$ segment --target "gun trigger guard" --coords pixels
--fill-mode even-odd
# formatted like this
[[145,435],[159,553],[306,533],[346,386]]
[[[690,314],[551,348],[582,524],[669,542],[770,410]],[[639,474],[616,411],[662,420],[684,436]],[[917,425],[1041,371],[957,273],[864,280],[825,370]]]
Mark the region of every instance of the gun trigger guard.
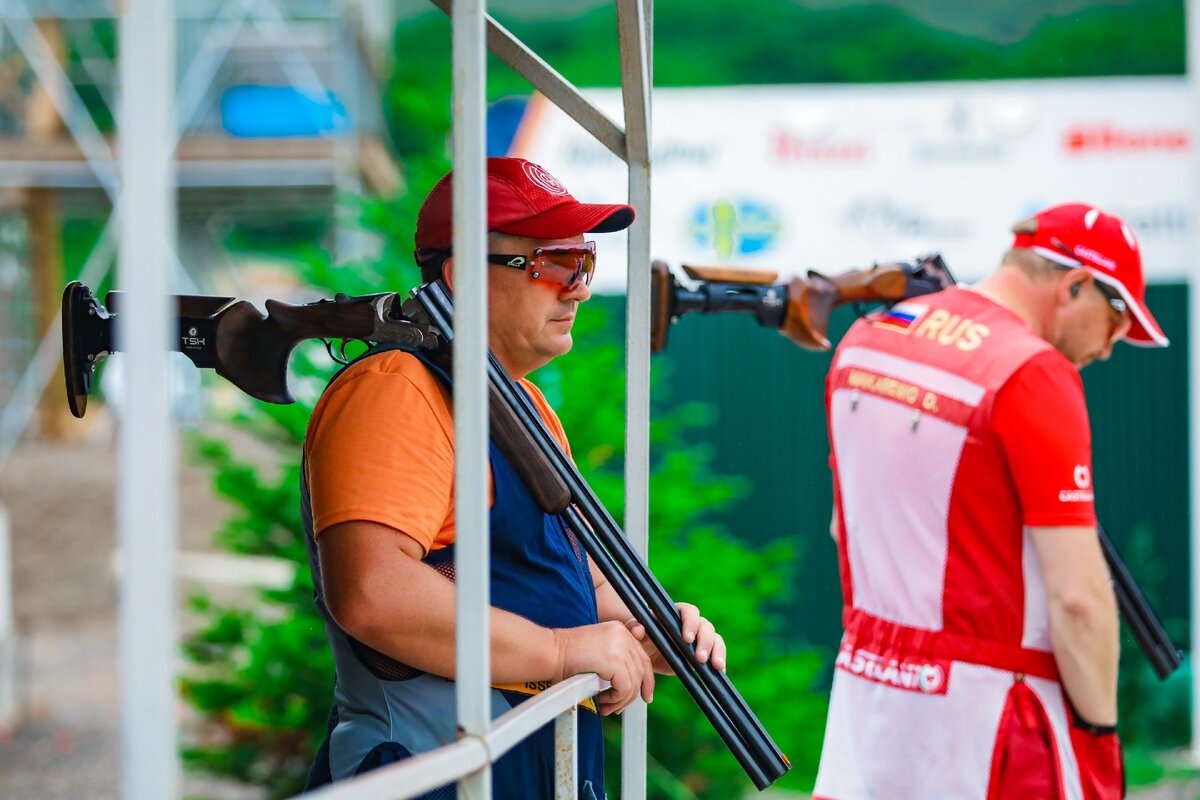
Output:
[[344,366],[350,362],[345,357],[344,352],[345,340],[342,340],[341,351],[342,353],[341,358],[333,352],[333,339],[322,338],[320,341],[322,341],[329,356],[332,360]]

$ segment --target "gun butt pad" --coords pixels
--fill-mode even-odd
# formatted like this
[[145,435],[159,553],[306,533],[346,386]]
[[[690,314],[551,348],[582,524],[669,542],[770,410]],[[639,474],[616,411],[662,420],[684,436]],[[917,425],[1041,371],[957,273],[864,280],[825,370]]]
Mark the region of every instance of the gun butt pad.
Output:
[[87,308],[92,297],[89,289],[77,280],[67,284],[63,294],[62,304],[63,365],[67,398],[71,412],[77,418],[82,418],[86,412],[88,396],[92,391],[92,378],[91,365],[86,359],[85,349],[81,340],[82,333],[81,326],[87,314]]
[[666,262],[658,259],[651,262],[650,272],[651,278],[651,296],[650,349],[653,354],[665,349],[672,314],[673,280]]

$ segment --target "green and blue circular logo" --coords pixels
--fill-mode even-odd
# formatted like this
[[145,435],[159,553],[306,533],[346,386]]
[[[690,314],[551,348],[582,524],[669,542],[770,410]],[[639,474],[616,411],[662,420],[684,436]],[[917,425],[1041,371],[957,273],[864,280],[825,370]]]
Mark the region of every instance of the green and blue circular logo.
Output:
[[780,229],[777,211],[771,206],[764,203],[741,199],[720,198],[712,202],[699,205],[692,214],[689,227],[692,238],[698,245],[712,250],[720,259],[727,259],[737,255],[748,255],[768,250]]

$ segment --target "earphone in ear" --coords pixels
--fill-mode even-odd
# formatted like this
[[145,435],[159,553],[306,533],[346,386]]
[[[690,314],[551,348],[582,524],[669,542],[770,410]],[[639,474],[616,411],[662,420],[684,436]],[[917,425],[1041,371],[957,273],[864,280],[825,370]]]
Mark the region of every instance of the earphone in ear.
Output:
[[1071,285],[1069,290],[1072,297],[1078,297],[1081,289],[1082,283],[1076,283]]

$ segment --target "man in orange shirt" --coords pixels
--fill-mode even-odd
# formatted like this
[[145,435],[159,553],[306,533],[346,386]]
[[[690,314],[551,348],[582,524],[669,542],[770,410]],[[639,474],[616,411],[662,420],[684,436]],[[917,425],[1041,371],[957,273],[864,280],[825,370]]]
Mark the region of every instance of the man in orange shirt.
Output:
[[[453,556],[455,536],[453,490],[454,438],[450,376],[417,353],[377,349],[349,366],[334,379],[313,411],[306,439],[303,481],[305,519],[317,600],[335,656],[337,676],[325,781],[347,777],[455,741]],[[651,701],[655,672],[671,672],[562,519],[543,514],[495,444],[489,446],[491,473],[491,651],[494,717],[550,683],[591,671],[612,683],[590,708],[602,715],[620,712],[639,696]],[[579,203],[544,168],[519,158],[488,159],[489,345],[499,362],[517,380],[567,453],[570,447],[555,413],[526,375],[571,349],[571,331],[578,304],[588,299],[596,249],[582,234],[622,230],[634,220],[630,206]],[[494,768],[494,798],[553,798],[553,733],[549,725],[498,761]],[[441,278],[452,287],[450,174],[433,187],[418,216],[415,254],[425,282]],[[598,713],[583,712],[579,720],[580,798],[603,798],[603,756]],[[680,604],[685,638],[696,643],[697,659],[724,668],[725,644],[694,606]],[[453,796],[453,786],[427,794],[429,800]],[[322,753],[313,774],[326,768]]]

